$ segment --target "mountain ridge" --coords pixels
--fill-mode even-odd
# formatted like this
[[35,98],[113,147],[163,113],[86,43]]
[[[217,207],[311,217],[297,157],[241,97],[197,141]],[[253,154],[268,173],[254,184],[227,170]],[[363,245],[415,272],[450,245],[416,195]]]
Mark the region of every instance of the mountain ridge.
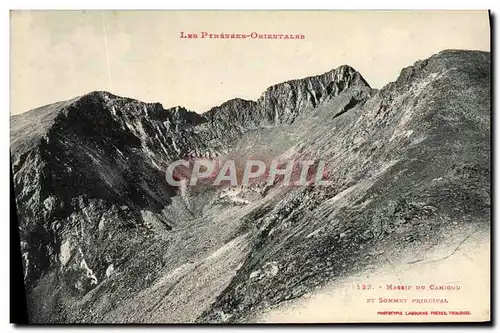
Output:
[[[375,91],[379,91],[401,79],[406,71],[416,66],[420,66],[425,60],[416,60],[414,64],[404,68],[401,70],[396,80],[389,82],[380,88],[372,88],[364,78],[361,73],[349,65],[345,64],[320,74],[307,76],[300,78],[292,79],[273,84],[266,88],[259,98],[254,100],[236,97],[227,100],[218,105],[216,105],[207,110],[200,113],[192,111],[185,107],[180,105],[173,106],[163,109],[167,111],[177,108],[182,108],[190,112],[193,112],[202,115],[208,113],[214,108],[221,107],[225,104],[234,100],[240,100],[248,102],[257,102],[264,95],[266,91],[272,88],[294,82],[324,77],[327,77],[337,70],[344,68],[351,72],[355,72],[359,76],[359,80],[366,84],[371,89]],[[101,90],[95,90],[72,98],[51,103],[34,108],[18,114],[11,114],[10,117],[17,117],[29,112],[33,112],[37,110],[45,109],[58,104],[62,104],[82,98],[88,95],[108,95],[117,98],[139,101],[138,99],[123,96],[111,93],[112,92]],[[490,52],[486,51],[476,50],[446,49],[437,53],[426,59],[426,60],[455,54],[460,54],[464,52],[482,54],[489,56]],[[162,104],[158,102],[149,102],[153,104]]]
[[[489,54],[470,51],[446,51],[403,69],[397,80],[378,90],[371,89],[349,67],[343,66],[308,80],[272,86],[256,101],[232,99],[201,115],[177,106],[166,111],[160,103],[145,103],[99,91],[84,98],[51,104],[25,117],[11,116],[11,152],[27,291],[32,322],[243,322],[262,309],[296,298],[328,282],[379,263],[379,257],[369,254],[383,248],[388,256],[418,244],[437,242],[452,229],[489,228],[490,66]],[[163,172],[175,158],[204,157],[220,160],[250,156],[283,160],[310,158],[328,161],[332,187],[253,186],[236,189],[236,196],[223,189],[200,186],[181,189],[167,185]]]
[[[59,104],[64,104],[70,101],[74,102],[82,98],[91,97],[95,96],[107,99],[114,99],[118,98],[133,101],[140,101],[136,99],[119,95],[103,90],[97,90],[95,91],[91,91],[82,95],[71,98],[67,100],[63,100],[48,104],[17,114],[11,114],[10,117],[17,117],[27,113],[50,108]],[[324,79],[335,74],[338,70],[345,70],[358,76],[357,80],[359,80],[369,87],[369,85],[363,77],[355,69],[348,65],[342,65],[321,74],[313,75],[295,79],[288,80],[274,84],[266,88],[260,96],[264,95],[267,90],[287,84],[297,83],[303,81],[308,81],[316,79]],[[256,100],[252,100],[236,97],[235,98],[231,98],[220,104],[212,107],[208,110],[198,113],[190,110],[183,106],[179,105],[169,107],[163,110],[168,111],[179,108],[202,115],[206,114],[215,108],[219,108],[227,103],[239,100],[249,102],[257,102],[261,97]],[[142,102],[148,104],[162,104],[158,102]]]

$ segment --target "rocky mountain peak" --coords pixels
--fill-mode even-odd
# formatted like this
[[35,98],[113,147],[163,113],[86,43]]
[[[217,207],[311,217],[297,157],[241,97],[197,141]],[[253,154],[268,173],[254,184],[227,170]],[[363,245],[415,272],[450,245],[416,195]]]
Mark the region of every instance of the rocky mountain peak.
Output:
[[120,98],[124,98],[111,93],[107,91],[93,91],[91,92],[90,92],[81,96],[80,98],[103,99],[101,100],[107,101],[113,99]]
[[332,98],[349,90],[358,101],[368,96],[372,90],[370,86],[358,71],[347,65],[343,65],[319,75],[291,80],[276,84],[267,88],[257,101],[246,100],[241,98],[235,98],[227,101],[205,112],[203,116],[210,121],[230,121],[240,125],[253,127],[262,124],[280,124],[293,123],[297,118],[320,105],[324,101]]
[[294,121],[297,115],[301,115],[312,109],[316,108],[319,104],[340,94],[347,90],[350,90],[361,99],[369,95],[371,88],[361,74],[351,67],[344,65],[322,74],[301,79],[297,79],[288,81],[269,87],[257,101],[260,106],[271,111],[275,122],[280,123],[290,123]]
[[164,119],[168,119],[170,122],[179,124],[180,125],[188,125],[192,126],[200,124],[206,121],[204,118],[197,113],[189,110],[181,106],[175,106],[175,107],[163,110],[163,108],[159,111]]

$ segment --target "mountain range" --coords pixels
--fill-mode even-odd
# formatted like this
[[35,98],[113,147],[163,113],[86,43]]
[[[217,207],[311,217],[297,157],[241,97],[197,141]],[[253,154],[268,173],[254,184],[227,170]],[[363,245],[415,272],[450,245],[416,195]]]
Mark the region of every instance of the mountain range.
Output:
[[[448,237],[477,233],[489,238],[491,211],[491,154],[490,53],[477,51],[446,50],[403,69],[396,81],[373,90],[359,72],[345,65],[316,76],[279,83],[266,89],[257,101],[232,99],[199,115],[180,106],[164,109],[160,103],[146,103],[99,90],[70,100],[51,104],[11,117],[11,155],[25,283],[30,319],[34,323],[198,323],[254,322],[261,312],[303,297],[342,278],[397,259],[403,252],[413,253],[417,261],[429,244],[442,244]],[[324,187],[253,184],[232,189],[202,185],[180,189],[165,182],[165,171],[171,162],[185,158],[287,160],[305,158],[327,160],[333,185]]]

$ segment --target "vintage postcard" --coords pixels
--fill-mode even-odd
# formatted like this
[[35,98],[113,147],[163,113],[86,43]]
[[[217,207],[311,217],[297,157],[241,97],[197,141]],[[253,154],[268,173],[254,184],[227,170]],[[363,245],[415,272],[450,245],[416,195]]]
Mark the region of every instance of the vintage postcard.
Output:
[[29,323],[341,323],[490,322],[491,138],[491,88],[490,13],[485,11],[36,11],[11,11],[11,72],[10,147],[16,221],[11,221],[13,232],[19,232],[19,256],[15,257],[22,266],[21,287],[16,297],[26,297]]

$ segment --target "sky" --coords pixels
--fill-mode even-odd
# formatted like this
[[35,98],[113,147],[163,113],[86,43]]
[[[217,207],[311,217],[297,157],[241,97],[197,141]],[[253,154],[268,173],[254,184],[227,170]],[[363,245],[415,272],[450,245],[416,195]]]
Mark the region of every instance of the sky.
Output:
[[[396,79],[401,69],[445,49],[490,50],[490,29],[488,11],[190,11],[11,11],[11,114],[18,114],[40,106],[82,95],[95,90],[105,90],[120,96],[135,98],[147,102],[161,102],[165,108],[180,105],[197,112],[203,112],[232,98],[258,99],[268,86],[288,80],[320,74],[345,64],[357,69],[373,88],[379,88]],[[238,33],[303,34],[305,39],[192,39],[180,38],[181,33]]]

